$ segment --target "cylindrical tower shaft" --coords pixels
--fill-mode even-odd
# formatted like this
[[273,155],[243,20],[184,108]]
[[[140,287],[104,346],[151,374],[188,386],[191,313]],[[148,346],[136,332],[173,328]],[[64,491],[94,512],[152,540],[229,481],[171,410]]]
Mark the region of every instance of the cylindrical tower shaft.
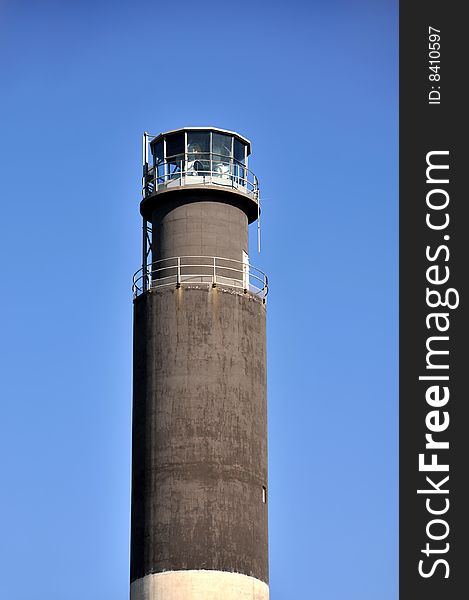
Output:
[[252,219],[252,208],[238,192],[193,186],[189,186],[150,195],[142,203],[142,214],[153,225],[153,263],[149,270],[149,285],[145,292],[136,296],[134,304],[134,367],[131,566],[131,600],[268,600],[267,493],[267,442],[265,292],[249,283],[247,222]]

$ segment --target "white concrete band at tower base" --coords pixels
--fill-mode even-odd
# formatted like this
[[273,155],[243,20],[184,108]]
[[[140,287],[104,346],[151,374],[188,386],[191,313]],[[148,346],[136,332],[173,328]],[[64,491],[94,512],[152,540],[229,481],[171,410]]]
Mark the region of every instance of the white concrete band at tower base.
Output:
[[148,575],[131,583],[130,600],[269,600],[269,588],[267,584],[255,578],[241,574],[211,570],[183,570],[179,571],[170,571]]

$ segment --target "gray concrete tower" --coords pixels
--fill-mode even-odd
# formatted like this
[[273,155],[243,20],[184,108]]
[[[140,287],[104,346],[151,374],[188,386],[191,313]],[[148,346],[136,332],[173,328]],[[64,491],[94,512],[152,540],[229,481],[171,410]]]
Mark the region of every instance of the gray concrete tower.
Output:
[[256,177],[247,169],[251,143],[239,134],[211,127],[178,129],[155,136],[144,135],[143,199],[139,208],[143,217],[143,265],[134,278],[134,350],[132,471],[131,600],[268,600],[266,345],[265,324],[267,280],[264,274],[250,264],[248,253],[248,225],[259,217],[259,191]]

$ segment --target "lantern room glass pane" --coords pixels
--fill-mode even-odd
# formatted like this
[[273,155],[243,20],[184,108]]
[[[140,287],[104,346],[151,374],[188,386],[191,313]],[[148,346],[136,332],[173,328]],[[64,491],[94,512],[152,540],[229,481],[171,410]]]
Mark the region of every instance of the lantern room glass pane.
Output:
[[165,174],[166,178],[171,180],[180,178],[181,174],[184,170],[184,163],[185,139],[184,132],[179,132],[174,134],[170,134],[166,136],[166,172]]
[[230,157],[231,155],[232,137],[228,135],[213,132],[212,151],[213,154],[215,159],[217,156]]
[[183,155],[185,151],[185,145],[184,132],[172,134],[166,136],[166,158],[174,157],[179,155]]
[[153,145],[153,149],[154,163],[158,164],[164,160],[164,147],[163,140],[160,140],[159,142]]
[[246,187],[246,169],[244,168],[245,162],[245,145],[235,138],[234,141],[234,155],[233,178],[236,184],[242,186]]
[[214,175],[218,177],[229,177],[231,170],[232,146],[232,136],[213,132],[212,137],[212,167]]
[[202,176],[209,175],[210,171],[210,131],[192,131],[194,132],[189,131],[187,140],[188,144],[187,150],[188,154],[187,173],[190,175],[197,175]]
[[188,153],[209,153],[210,149],[210,131],[197,132],[193,132],[189,131],[187,135],[188,137]]
[[237,139],[235,137],[234,144],[234,157],[237,162],[244,164],[245,162],[245,145]]

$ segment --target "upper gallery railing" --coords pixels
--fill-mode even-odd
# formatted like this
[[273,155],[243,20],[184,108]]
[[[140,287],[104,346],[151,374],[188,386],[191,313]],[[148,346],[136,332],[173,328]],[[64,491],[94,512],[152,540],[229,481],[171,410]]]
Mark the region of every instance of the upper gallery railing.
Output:
[[257,177],[244,164],[229,157],[212,153],[187,153],[167,158],[153,166],[145,168],[142,193],[144,198],[157,192],[182,186],[218,185],[240,191],[248,195],[257,202],[259,201],[259,187]]

